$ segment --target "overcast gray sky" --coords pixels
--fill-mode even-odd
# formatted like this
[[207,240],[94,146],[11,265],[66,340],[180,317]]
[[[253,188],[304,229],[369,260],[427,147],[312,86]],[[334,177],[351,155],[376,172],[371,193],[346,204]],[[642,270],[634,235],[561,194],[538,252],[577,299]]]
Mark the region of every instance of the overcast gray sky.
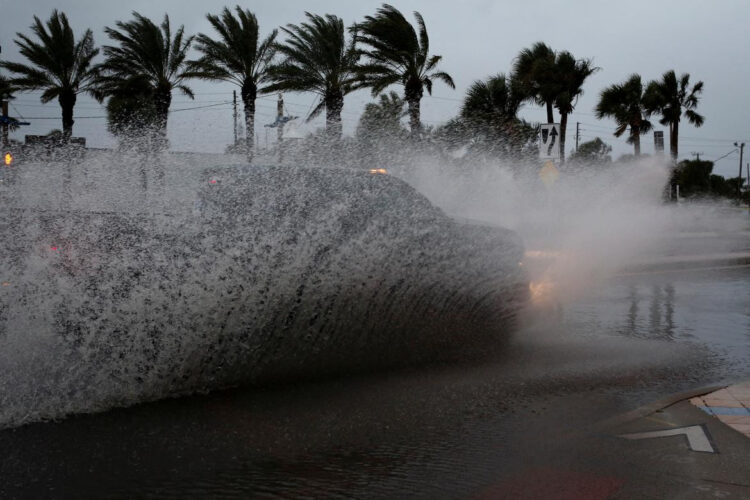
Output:
[[[494,1],[486,0],[395,0],[391,3],[408,15],[416,9],[424,16],[431,39],[431,52],[445,56],[441,68],[452,75],[458,87],[454,91],[437,82],[433,95],[422,100],[423,120],[429,124],[442,123],[456,114],[466,88],[475,80],[500,72],[508,72],[519,50],[541,40],[558,50],[570,50],[576,57],[590,58],[602,69],[588,80],[570,122],[567,150],[574,145],[575,122],[580,122],[582,141],[598,136],[613,146],[615,156],[632,151],[632,147],[612,136],[613,123],[596,119],[592,114],[599,92],[608,85],[625,80],[632,72],[640,73],[645,80],[656,79],[667,69],[690,73],[692,81],[704,80],[705,86],[698,110],[707,120],[701,129],[681,122],[680,157],[689,157],[691,152],[703,152],[702,157],[713,160],[733,150],[733,141],[750,142],[750,117],[746,87],[750,81],[748,29],[750,25],[750,2],[746,0],[639,0],[623,1],[589,0],[565,1],[519,0]],[[235,3],[207,0],[130,0],[126,2],[105,0],[0,0],[0,42],[3,59],[21,61],[13,41],[16,31],[27,32],[34,15],[46,20],[54,7],[66,12],[77,33],[91,27],[98,45],[109,42],[102,28],[130,18],[133,10],[160,22],[166,11],[174,27],[183,23],[188,33],[212,33],[204,15]],[[220,104],[231,99],[232,85],[194,82],[195,102],[175,94],[172,110],[216,103],[217,107],[177,112],[170,116],[170,138],[175,149],[195,151],[221,151],[232,139],[232,106]],[[239,3],[257,14],[263,35],[278,26],[302,21],[305,11],[336,14],[350,24],[375,11],[382,2],[330,0],[267,0]],[[100,106],[90,99],[81,98],[76,108],[75,135],[85,135],[92,146],[111,145]],[[41,119],[60,116],[57,104],[41,106],[37,94],[21,94],[13,104],[23,116],[37,119],[21,133],[42,133],[61,126],[59,119]],[[352,132],[365,103],[372,99],[366,91],[346,97],[344,111],[345,131]],[[289,113],[304,116],[315,99],[311,95],[290,94],[285,97]],[[275,110],[275,96],[258,101],[260,139],[266,139],[261,124],[272,121]],[[729,176],[737,176],[738,154],[733,153],[718,162],[714,172]],[[520,114],[531,121],[544,120],[543,109],[527,104]],[[653,152],[651,136],[644,138],[644,152]],[[322,125],[322,121],[311,123],[311,128]]]

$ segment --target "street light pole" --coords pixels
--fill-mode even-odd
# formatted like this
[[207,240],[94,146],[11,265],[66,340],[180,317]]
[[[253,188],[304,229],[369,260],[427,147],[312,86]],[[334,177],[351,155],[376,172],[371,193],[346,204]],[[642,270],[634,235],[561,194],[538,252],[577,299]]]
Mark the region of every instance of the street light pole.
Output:
[[736,141],[733,145],[740,148],[739,169],[737,189],[738,200],[741,198],[742,174],[742,166],[743,154],[745,143],[739,143],[739,145]]

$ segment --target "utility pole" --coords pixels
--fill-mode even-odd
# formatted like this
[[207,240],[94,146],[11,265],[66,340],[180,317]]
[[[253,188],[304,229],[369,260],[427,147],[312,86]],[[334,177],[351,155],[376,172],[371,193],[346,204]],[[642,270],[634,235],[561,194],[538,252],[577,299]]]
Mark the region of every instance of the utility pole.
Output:
[[279,93],[277,105],[277,123],[278,121],[277,135],[279,154],[279,164],[281,164],[283,160],[283,150],[282,146],[283,138],[283,131],[284,125],[283,121],[284,115],[284,109],[283,94]]
[[[265,127],[270,128],[277,127],[277,145],[279,152],[279,163],[281,163],[283,159],[283,128],[286,123],[297,118],[296,116],[284,116],[284,108],[283,95],[280,93],[278,97],[277,108],[277,116],[275,122],[265,125]],[[266,131],[266,141],[268,144],[268,131]]]
[[7,147],[8,143],[8,128],[9,128],[7,120],[8,118],[8,101],[2,98],[2,103],[1,107],[2,111],[2,116],[4,120],[2,124],[2,134],[0,142],[2,147]]
[[277,107],[277,121],[279,125],[277,129],[277,139],[279,144],[279,148],[281,148],[281,144],[283,139],[283,127],[284,109],[283,94],[280,93],[278,96]]
[[578,152],[579,142],[580,133],[579,126],[580,126],[580,122],[576,122],[576,152]]
[[697,156],[696,157],[696,161],[700,161],[700,155],[705,153],[701,152],[692,152],[689,154]]
[[741,167],[743,158],[743,154],[745,143],[740,143],[734,142],[734,146],[740,148],[739,169],[737,188],[738,199],[741,199],[742,173]]
[[234,148],[237,148],[238,139],[237,135],[238,125],[237,99],[236,90],[233,90],[233,116],[234,128],[233,126],[234,134]]

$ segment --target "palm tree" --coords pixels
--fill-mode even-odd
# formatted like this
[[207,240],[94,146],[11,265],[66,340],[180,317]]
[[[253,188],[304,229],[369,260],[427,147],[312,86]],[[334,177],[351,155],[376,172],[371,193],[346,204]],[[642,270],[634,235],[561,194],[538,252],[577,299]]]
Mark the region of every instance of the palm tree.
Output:
[[651,113],[659,113],[662,117],[659,123],[669,126],[670,138],[670,149],[672,157],[676,161],[678,154],[678,143],[679,123],[684,109],[684,115],[691,124],[700,127],[704,122],[704,117],[694,111],[698,104],[703,87],[703,82],[699,81],[690,89],[690,75],[685,73],[678,79],[673,69],[663,74],[661,81],[651,81],[647,87],[644,96],[644,103],[647,110]]
[[320,96],[320,101],[307,118],[311,120],[325,110],[327,135],[332,138],[340,138],[342,132],[341,113],[344,102],[344,96],[354,90],[356,64],[359,56],[355,48],[356,36],[352,36],[347,43],[343,20],[333,15],[320,16],[306,12],[307,20],[299,25],[290,24],[282,28],[287,37],[286,44],[276,45],[276,49],[284,58],[282,62],[269,68],[269,75],[273,83],[264,89],[265,92],[281,91],[304,92],[314,92]]
[[404,109],[406,102],[396,92],[380,94],[378,103],[367,103],[360,118],[356,133],[359,138],[366,138],[371,136],[394,137],[406,132],[401,122],[406,113]]
[[20,53],[32,64],[29,65],[5,61],[0,65],[16,75],[9,82],[18,91],[42,91],[41,102],[46,103],[57,98],[62,111],[63,141],[67,142],[72,134],[74,109],[78,93],[94,93],[93,83],[98,73],[97,67],[92,65],[92,61],[99,51],[94,45],[92,30],[87,30],[77,42],[66,15],[54,10],[45,25],[36,15],[30,28],[39,40],[35,41],[19,32],[15,41]]
[[101,66],[101,76],[98,81],[98,97],[121,95],[130,87],[149,88],[155,114],[154,125],[158,147],[166,147],[166,131],[168,115],[173,90],[178,89],[188,97],[193,98],[193,92],[184,82],[189,76],[186,70],[185,59],[194,38],[184,36],[184,25],[172,35],[168,14],[165,14],[163,22],[158,26],[137,12],[133,12],[134,19],[127,22],[117,21],[116,26],[120,30],[106,27],[104,32],[120,46],[104,46],[103,50],[106,60]]
[[483,151],[490,152],[503,157],[517,159],[524,155],[524,149],[528,148],[530,137],[536,137],[536,129],[517,117],[526,95],[521,82],[511,75],[507,76],[501,73],[484,80],[475,81],[467,91],[460,112],[460,116],[475,144],[479,145]]
[[407,115],[407,108],[406,101],[394,91],[381,93],[377,102],[371,102],[366,105],[360,117],[356,132],[357,159],[361,165],[370,167],[375,164],[386,164],[396,162],[400,152],[409,145],[409,132],[402,122],[402,118]]
[[106,106],[108,129],[112,134],[120,139],[120,145],[128,147],[137,146],[145,146],[148,152],[149,143],[132,142],[132,139],[142,136],[143,132],[153,125],[155,118],[155,112],[153,104],[153,91],[145,80],[133,80],[126,85],[117,88],[109,96]]
[[568,50],[558,53],[555,60],[554,73],[558,87],[558,91],[555,97],[554,105],[560,113],[560,160],[563,164],[565,160],[565,141],[568,115],[572,112],[577,102],[578,97],[583,94],[582,84],[590,75],[599,70],[598,66],[594,67],[591,60],[583,59],[576,59]]
[[14,99],[13,93],[15,90],[9,79],[3,75],[0,75],[0,100],[4,101],[5,100],[9,100]]
[[421,131],[420,104],[425,89],[431,95],[433,80],[439,80],[455,90],[455,85],[450,75],[442,71],[435,71],[442,58],[440,55],[429,55],[429,39],[424,20],[419,12],[414,12],[418,27],[419,34],[399,11],[390,5],[384,4],[377,11],[375,16],[366,16],[364,22],[356,25],[358,40],[370,48],[362,52],[369,61],[359,67],[360,74],[358,87],[370,87],[374,97],[391,85],[400,84],[404,86],[404,94],[409,110],[411,132],[413,137],[417,137]]
[[460,112],[463,119],[470,123],[480,124],[510,132],[517,118],[517,114],[523,102],[523,94],[518,81],[501,73],[491,77],[484,81],[478,80],[473,83],[467,91]]
[[516,58],[513,69],[514,78],[519,82],[520,87],[528,100],[534,100],[538,105],[546,106],[547,118],[547,123],[554,123],[553,106],[559,90],[559,83],[556,78],[555,72],[556,54],[554,50],[543,42],[537,42],[530,48],[523,49]]
[[[13,92],[15,91],[10,82],[4,75],[0,75],[0,105],[1,103],[4,111],[6,111],[7,106],[6,101],[14,99]],[[8,145],[8,130],[15,130],[15,124],[12,122],[9,123],[4,121],[0,126],[0,146],[4,147]]]
[[276,52],[275,41],[278,31],[274,30],[259,43],[259,26],[256,16],[248,10],[236,6],[236,18],[226,6],[220,16],[208,14],[206,18],[220,36],[220,40],[215,40],[204,34],[199,34],[196,39],[196,47],[202,54],[199,60],[188,63],[191,76],[212,80],[226,81],[236,83],[241,89],[241,97],[244,108],[246,131],[246,148],[248,159],[252,162],[254,140],[255,118],[255,102],[259,87],[269,80],[268,68]]
[[647,117],[648,113],[643,102],[643,87],[640,74],[632,74],[630,78],[621,84],[614,84],[606,88],[601,92],[599,101],[595,109],[596,118],[600,119],[607,117],[613,118],[617,125],[613,136],[619,137],[623,135],[626,130],[630,127],[630,134],[627,142],[634,145],[634,156],[639,156],[641,151],[640,144],[640,135],[650,131],[652,126]]

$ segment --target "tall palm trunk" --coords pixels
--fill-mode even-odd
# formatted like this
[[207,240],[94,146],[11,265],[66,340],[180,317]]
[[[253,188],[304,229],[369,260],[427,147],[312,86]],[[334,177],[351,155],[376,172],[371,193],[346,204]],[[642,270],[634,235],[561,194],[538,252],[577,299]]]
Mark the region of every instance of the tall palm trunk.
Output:
[[161,87],[157,87],[154,93],[155,118],[154,129],[154,145],[157,150],[167,149],[167,126],[169,109],[171,104],[171,89]]
[[634,149],[634,153],[636,157],[640,156],[641,152],[640,139],[640,128],[631,126],[631,134],[633,138]]
[[550,124],[554,123],[553,108],[553,101],[546,102],[547,119],[547,123]]
[[405,100],[407,101],[410,125],[410,129],[412,138],[418,138],[421,131],[421,126],[420,105],[423,94],[423,90],[421,81],[409,81],[405,87]]
[[62,121],[63,131],[62,140],[64,144],[68,143],[72,133],[74,122],[73,116],[75,103],[76,103],[76,94],[72,91],[64,91],[59,94],[58,100],[62,110]]
[[247,158],[249,163],[252,163],[254,155],[254,145],[255,102],[257,95],[257,87],[251,82],[246,82],[241,89],[241,97],[243,101],[245,119],[246,139],[245,141]]
[[673,161],[677,162],[678,154],[678,137],[679,121],[675,121],[670,124],[670,150]]
[[568,114],[561,112],[560,133],[560,138],[559,136],[560,144],[560,163],[564,165],[565,159],[565,142],[567,123]]
[[344,100],[343,94],[339,91],[332,91],[326,95],[325,99],[326,113],[326,128],[327,136],[331,139],[340,139],[342,134],[341,112],[342,112]]

